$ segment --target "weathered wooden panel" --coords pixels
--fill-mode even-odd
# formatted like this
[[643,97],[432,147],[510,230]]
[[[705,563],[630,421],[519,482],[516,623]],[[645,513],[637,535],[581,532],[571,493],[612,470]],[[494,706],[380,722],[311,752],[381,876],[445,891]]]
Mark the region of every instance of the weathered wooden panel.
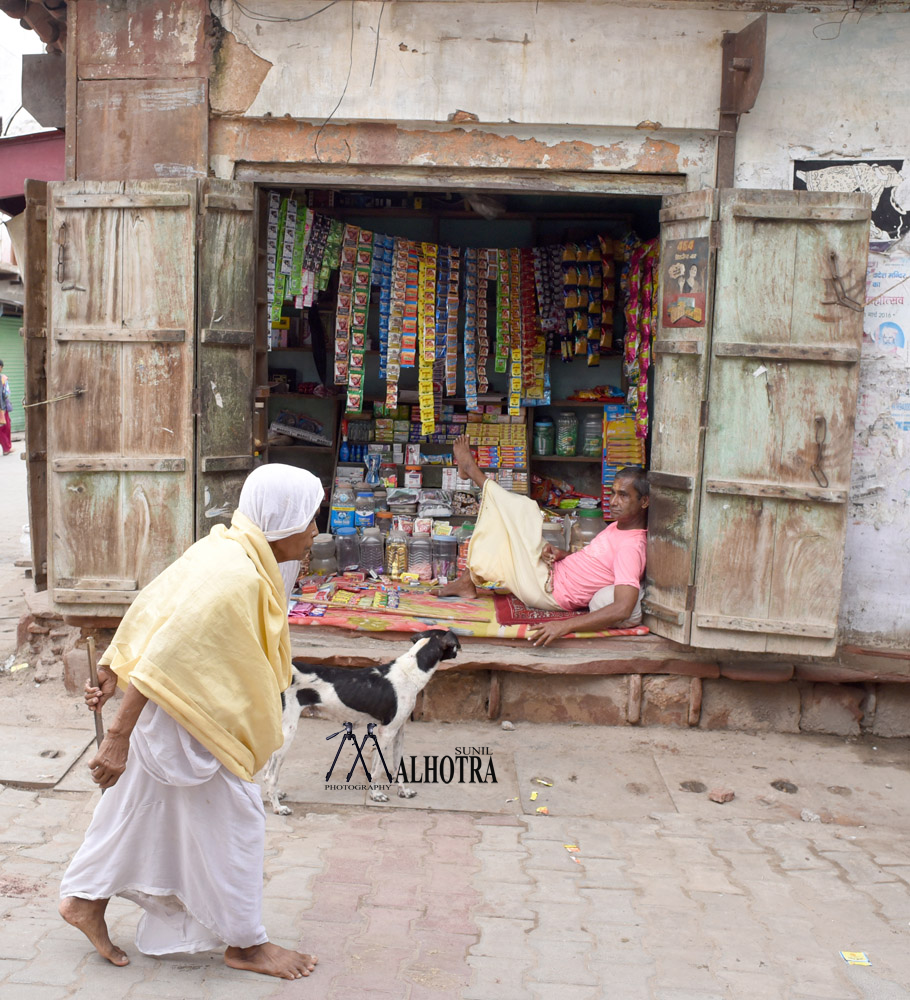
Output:
[[[139,590],[192,543],[194,338],[174,339],[173,332],[195,330],[195,182],[147,181],[126,184],[82,181],[52,186],[51,232],[66,234],[63,280],[51,280],[49,395],[84,389],[81,395],[52,405],[49,416],[50,505],[52,534],[50,580],[54,601],[65,607],[78,602],[80,615],[111,615],[112,605],[130,603],[133,591],[119,584],[131,580]],[[98,582],[84,587],[64,585],[79,580]],[[123,338],[107,339],[106,331],[119,331]],[[163,207],[153,207],[156,193],[162,194]],[[51,244],[51,264],[60,244]]]
[[112,3],[107,0],[79,0],[79,29],[74,36],[80,77],[84,79],[127,78],[200,76],[205,72],[211,58],[206,45],[206,22],[211,14],[206,0],[178,0],[164,4],[133,0]]
[[709,400],[698,535],[698,562],[692,643],[717,648],[830,656],[834,651],[842,570],[847,494],[849,486],[862,314],[850,305],[865,275],[868,211],[866,196],[734,190],[722,192]]
[[[646,577],[646,622],[654,633],[688,643],[690,610],[686,600],[695,575],[695,549],[703,436],[701,427],[709,360],[707,346],[710,342],[714,253],[711,249],[705,283],[707,291],[704,327],[674,328],[659,326],[654,346],[654,408],[652,420],[651,492]],[[665,199],[661,214],[661,246],[665,249],[659,266],[662,286],[669,263],[665,252],[670,241],[711,236],[712,222],[716,217],[715,191],[704,191]]]
[[[46,286],[48,257],[47,222],[47,182],[27,180],[25,186],[25,259],[23,263],[23,277],[25,288],[23,323],[26,368],[25,395],[27,404],[47,399],[46,362],[46,340],[47,310]],[[37,591],[44,591],[47,586],[47,545],[48,525],[47,502],[47,406],[31,406],[25,409],[29,521],[34,584]]]
[[255,319],[256,216],[253,184],[212,180],[204,181],[200,202],[197,374],[199,410],[197,421],[196,530],[197,538],[207,534],[216,523],[228,523],[239,496],[240,488],[253,464],[253,411]]
[[207,155],[208,117],[207,80],[202,77],[194,79],[133,79],[79,80],[77,101],[77,173],[80,178],[100,180],[158,178],[185,178],[204,177],[208,169]]

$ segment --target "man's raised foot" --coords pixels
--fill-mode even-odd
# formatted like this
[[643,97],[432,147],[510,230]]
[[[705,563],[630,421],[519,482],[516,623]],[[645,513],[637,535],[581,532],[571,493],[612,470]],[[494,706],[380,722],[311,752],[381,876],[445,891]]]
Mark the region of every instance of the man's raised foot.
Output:
[[101,956],[117,966],[126,966],[130,961],[125,952],[111,942],[104,917],[109,899],[87,900],[76,897],[67,897],[59,904],[59,912],[65,921],[85,934]]

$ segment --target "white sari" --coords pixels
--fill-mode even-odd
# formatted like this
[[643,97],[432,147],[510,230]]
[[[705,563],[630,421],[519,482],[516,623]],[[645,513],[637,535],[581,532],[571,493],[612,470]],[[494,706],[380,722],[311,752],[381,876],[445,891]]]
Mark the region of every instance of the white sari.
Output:
[[101,797],[83,843],[64,876],[60,890],[62,898],[104,899],[116,895],[132,900],[145,910],[137,928],[136,947],[145,954],[193,953],[233,946],[246,948],[268,941],[261,919],[265,816],[259,787],[232,774],[183,728],[151,701],[146,704],[132,733],[127,767],[117,783]]

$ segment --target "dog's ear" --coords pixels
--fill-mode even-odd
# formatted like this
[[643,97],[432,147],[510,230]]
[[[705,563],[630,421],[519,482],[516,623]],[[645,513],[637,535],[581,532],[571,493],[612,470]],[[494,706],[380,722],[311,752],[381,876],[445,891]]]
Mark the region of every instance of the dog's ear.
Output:
[[447,630],[444,634],[441,640],[442,648],[441,659],[452,659],[456,657],[461,647],[458,637],[452,630]]

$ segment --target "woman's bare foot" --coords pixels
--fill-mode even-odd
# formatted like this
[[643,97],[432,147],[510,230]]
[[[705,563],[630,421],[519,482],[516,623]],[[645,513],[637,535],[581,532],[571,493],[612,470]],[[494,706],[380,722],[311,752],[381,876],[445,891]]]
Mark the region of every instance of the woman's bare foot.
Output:
[[101,956],[117,966],[126,966],[130,961],[125,952],[111,942],[104,917],[109,899],[87,900],[76,897],[67,897],[60,902],[59,911],[64,920],[84,933]]
[[477,597],[477,589],[472,580],[470,571],[465,570],[457,579],[438,588],[434,588],[431,592],[434,596],[443,597],[455,596],[469,599],[473,599]]
[[473,457],[466,435],[461,435],[453,442],[453,456],[456,462],[460,477],[469,479],[479,488],[483,488],[486,478]]
[[266,943],[248,948],[228,947],[224,955],[225,964],[233,968],[264,974],[286,979],[297,979],[308,976],[313,970],[318,961],[316,956],[289,950],[267,941]]

